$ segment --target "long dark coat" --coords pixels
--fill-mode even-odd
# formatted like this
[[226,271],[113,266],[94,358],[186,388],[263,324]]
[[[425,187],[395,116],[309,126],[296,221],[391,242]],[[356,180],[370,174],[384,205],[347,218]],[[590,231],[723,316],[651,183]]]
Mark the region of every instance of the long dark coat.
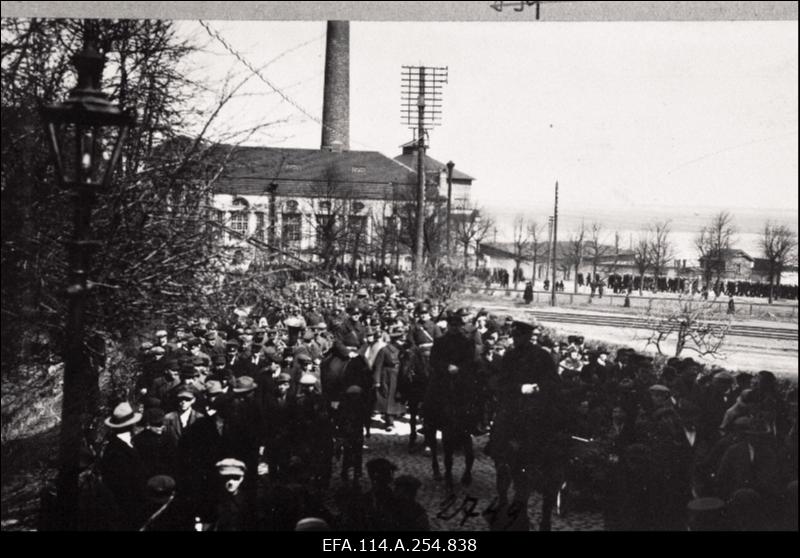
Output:
[[124,528],[129,529],[139,528],[137,524],[141,516],[141,508],[147,479],[144,464],[138,452],[114,435],[110,439],[102,454],[100,465],[103,482],[113,496],[124,517]]
[[[514,347],[507,351],[502,360],[500,376],[497,380],[499,404],[499,409],[491,436],[491,454],[495,459],[508,457],[511,451],[512,442],[519,446],[519,456],[527,462],[534,460],[555,442],[563,428],[564,412],[560,394],[560,380],[556,371],[555,364],[549,354],[539,347],[529,344],[519,347]],[[540,391],[534,394],[523,395],[521,391],[523,384],[538,384]]]
[[[475,347],[473,341],[459,332],[450,331],[435,341],[430,356],[431,375],[424,403],[426,425],[438,429],[468,434],[475,428],[479,415],[477,396],[478,379],[476,369]],[[452,364],[458,367],[458,372],[450,373],[447,368]]]
[[401,414],[405,411],[405,407],[396,400],[400,362],[399,348],[393,344],[389,344],[382,348],[378,354],[373,365],[373,380],[376,384],[380,384],[376,400],[376,410],[383,414],[387,414],[396,416]]

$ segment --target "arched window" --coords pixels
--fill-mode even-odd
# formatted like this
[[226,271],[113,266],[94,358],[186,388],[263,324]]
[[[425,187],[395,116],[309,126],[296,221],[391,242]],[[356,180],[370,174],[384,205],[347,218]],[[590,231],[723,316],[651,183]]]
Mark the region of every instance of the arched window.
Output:
[[249,206],[250,205],[247,200],[241,197],[238,197],[234,199],[232,204],[234,208],[230,213],[230,228],[242,235],[248,234]]
[[364,208],[365,207],[363,203],[357,201],[352,203],[352,209],[353,213],[357,213],[361,212]]
[[288,200],[285,204],[285,211],[288,213],[296,213],[298,210],[299,205],[297,201],[295,200]]
[[248,220],[249,214],[245,211],[232,211],[230,219],[230,228],[236,232],[242,235],[246,235],[248,232]]

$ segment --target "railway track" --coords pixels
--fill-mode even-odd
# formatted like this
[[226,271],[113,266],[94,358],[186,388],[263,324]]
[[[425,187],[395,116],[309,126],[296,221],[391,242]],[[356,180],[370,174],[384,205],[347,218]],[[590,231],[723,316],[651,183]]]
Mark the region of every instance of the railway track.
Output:
[[[614,327],[636,329],[648,329],[648,320],[642,317],[626,315],[605,315],[585,314],[573,312],[550,312],[546,310],[524,309],[525,313],[535,318],[537,322],[589,325],[604,327]],[[727,335],[755,338],[788,341],[798,341],[798,329],[750,325],[733,323]],[[491,309],[502,310],[508,310],[507,307],[497,306]]]

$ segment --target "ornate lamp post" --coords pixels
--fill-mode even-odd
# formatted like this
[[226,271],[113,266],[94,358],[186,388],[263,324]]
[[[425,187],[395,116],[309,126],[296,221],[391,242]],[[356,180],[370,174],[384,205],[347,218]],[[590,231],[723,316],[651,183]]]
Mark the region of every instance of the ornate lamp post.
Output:
[[98,382],[91,369],[84,344],[84,313],[90,284],[87,280],[92,253],[100,242],[91,239],[91,211],[98,191],[108,188],[129,128],[134,124],[134,117],[110,101],[100,88],[105,59],[95,48],[96,23],[88,20],[84,22],[84,47],[72,59],[78,73],[78,82],[65,101],[43,107],[40,112],[45,123],[59,185],[69,190],[75,204],[73,238],[68,242],[69,264],[69,284],[65,290],[69,299],[65,342],[63,396],[56,511],[59,527],[64,530],[74,530],[77,524],[79,460],[82,437],[83,417],[91,412],[89,395]]

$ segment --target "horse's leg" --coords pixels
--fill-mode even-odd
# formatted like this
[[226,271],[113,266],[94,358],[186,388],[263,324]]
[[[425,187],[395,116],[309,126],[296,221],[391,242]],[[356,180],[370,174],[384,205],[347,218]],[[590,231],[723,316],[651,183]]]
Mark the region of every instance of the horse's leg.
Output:
[[510,466],[507,462],[499,460],[495,460],[496,482],[496,488],[498,495],[498,506],[501,507],[507,506],[508,502],[508,492],[512,482],[512,478]]
[[471,473],[474,462],[474,455],[471,435],[467,433],[464,437],[463,444],[465,459],[465,470],[462,476],[461,481],[462,485],[469,486],[472,481],[472,477]]
[[452,433],[445,430],[442,437],[444,452],[445,480],[448,489],[452,490],[453,485],[452,472],[455,443]]
[[408,407],[410,418],[410,420],[409,451],[415,444],[418,436],[417,431],[417,415],[418,411],[419,403],[415,398],[409,398]]
[[434,480],[438,481],[443,479],[440,471],[437,452],[437,447],[436,430],[426,427],[425,439],[426,446],[430,448],[431,452],[432,467]]

